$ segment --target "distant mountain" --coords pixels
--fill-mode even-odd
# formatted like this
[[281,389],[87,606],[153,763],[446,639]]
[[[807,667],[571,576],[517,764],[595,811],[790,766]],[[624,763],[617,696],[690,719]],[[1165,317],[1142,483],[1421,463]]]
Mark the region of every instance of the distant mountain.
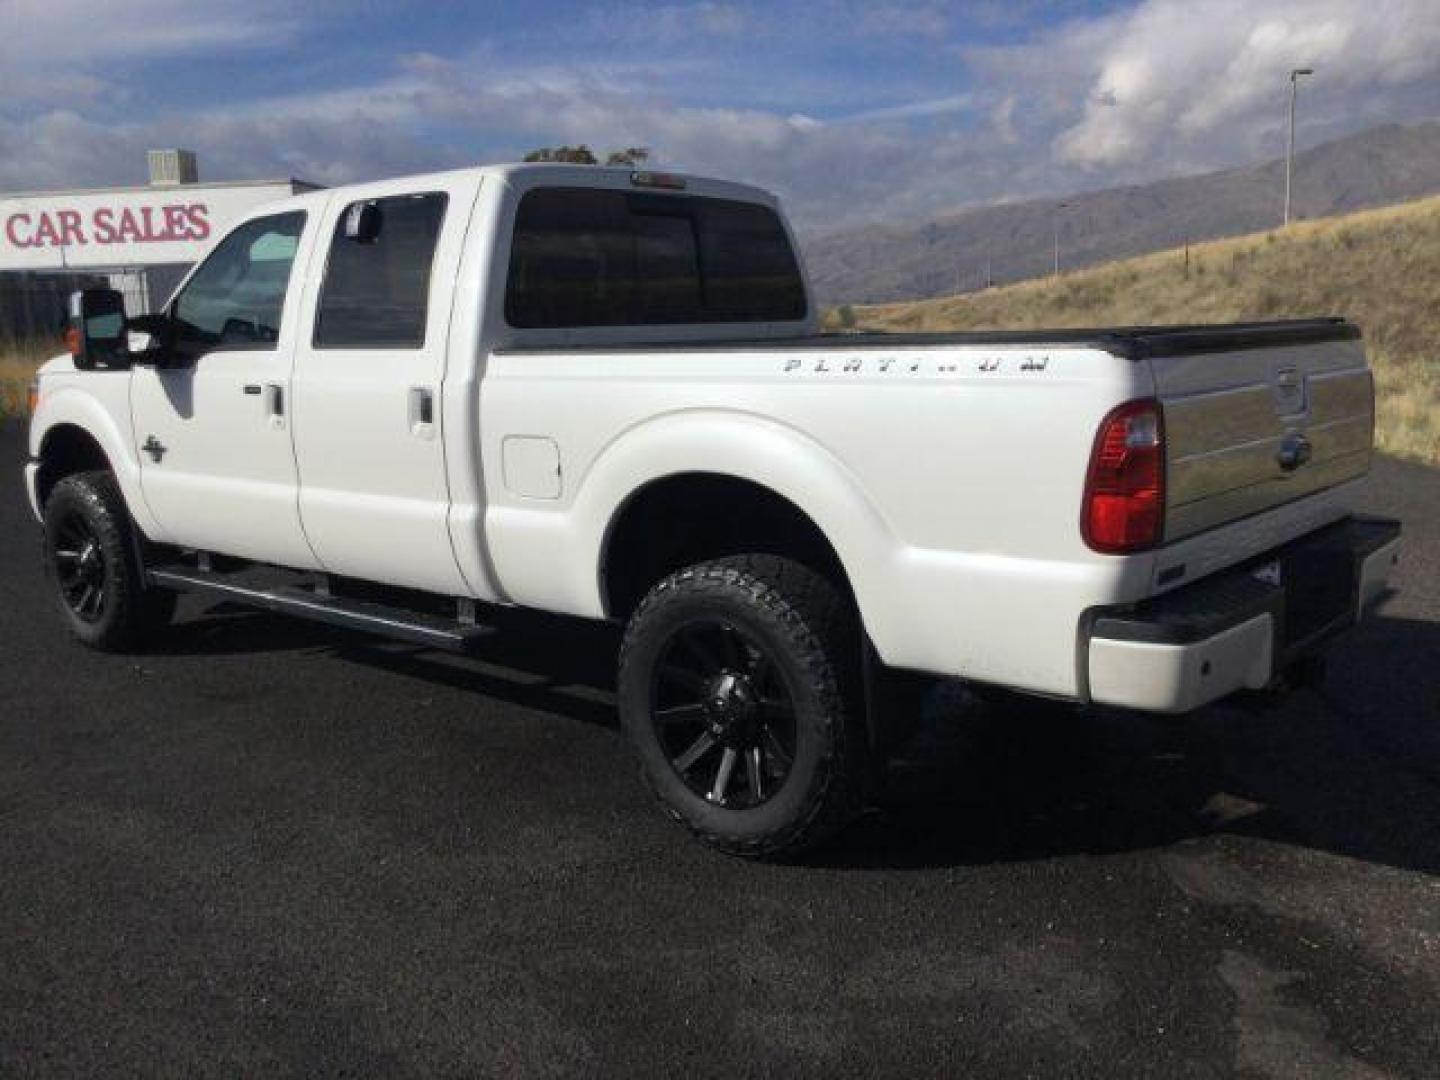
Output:
[[[1278,225],[1282,214],[1284,161],[1280,159],[1263,164],[1053,199],[979,207],[918,224],[869,226],[804,242],[806,261],[821,301],[827,304],[877,302],[934,297],[984,287],[987,268],[995,284],[1044,275],[1053,267],[1053,231],[1058,220],[1061,269],[1070,269],[1199,241],[1253,232]],[[1327,216],[1404,200],[1440,191],[1440,120],[1407,126],[1387,125],[1314,147],[1296,156],[1294,214],[1303,218]]]

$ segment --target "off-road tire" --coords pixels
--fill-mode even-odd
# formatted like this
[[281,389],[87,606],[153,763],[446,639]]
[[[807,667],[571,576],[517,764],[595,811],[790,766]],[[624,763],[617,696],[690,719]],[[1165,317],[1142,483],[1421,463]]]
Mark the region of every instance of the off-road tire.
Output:
[[[834,584],[801,564],[768,554],[724,558],[687,567],[667,576],[646,595],[630,618],[620,652],[618,697],[622,723],[640,759],[642,775],[669,814],[707,844],[733,855],[775,860],[792,858],[830,838],[861,811],[869,750],[863,715],[858,623],[850,603]],[[726,623],[765,649],[793,704],[794,753],[789,772],[769,800],[739,809],[717,804],[696,793],[675,766],[660,737],[653,712],[657,698],[657,666],[682,628],[716,621]]]
[[[62,618],[76,639],[90,648],[110,652],[134,651],[171,621],[176,604],[173,592],[145,588],[136,547],[137,542],[121,492],[113,475],[105,470],[74,474],[58,482],[44,505],[44,565]],[[58,555],[78,530],[92,539],[100,577],[95,588],[101,598],[78,612],[62,584],[74,557]]]

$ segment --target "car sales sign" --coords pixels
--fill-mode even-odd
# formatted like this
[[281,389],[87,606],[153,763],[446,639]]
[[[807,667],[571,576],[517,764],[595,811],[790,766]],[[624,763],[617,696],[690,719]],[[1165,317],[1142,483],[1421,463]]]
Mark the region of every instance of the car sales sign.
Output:
[[252,209],[292,194],[297,188],[289,182],[259,184],[207,185],[0,197],[0,271],[15,270],[111,269],[195,262],[230,225]]

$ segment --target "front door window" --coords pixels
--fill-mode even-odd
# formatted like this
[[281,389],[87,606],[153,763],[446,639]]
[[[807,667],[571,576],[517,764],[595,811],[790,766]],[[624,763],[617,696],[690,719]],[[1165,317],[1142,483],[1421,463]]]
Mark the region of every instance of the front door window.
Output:
[[279,337],[282,312],[291,270],[306,216],[298,211],[259,218],[244,223],[227,235],[193,275],[173,303],[172,314],[175,327],[174,349],[192,359],[209,352],[228,349],[255,351],[273,350]]

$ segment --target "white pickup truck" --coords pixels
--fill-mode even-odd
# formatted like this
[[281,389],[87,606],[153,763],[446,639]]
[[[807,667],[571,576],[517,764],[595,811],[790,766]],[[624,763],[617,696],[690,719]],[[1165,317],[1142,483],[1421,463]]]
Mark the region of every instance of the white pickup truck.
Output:
[[95,289],[72,297],[71,350],[39,373],[26,477],[60,611],[80,641],[104,649],[130,649],[172,616],[175,591],[192,591],[450,649],[473,647],[494,604],[621,622],[618,710],[650,784],[676,819],[727,852],[788,856],[832,833],[855,813],[902,717],[886,707],[886,688],[921,673],[1063,700],[1173,713],[1278,681],[1381,594],[1399,547],[1399,526],[1351,511],[1371,458],[1374,393],[1357,330],[1340,319],[1237,325],[1005,333],[822,336],[790,232],[771,195],[747,186],[672,174],[548,165],[472,169],[304,194],[255,212],[223,236],[160,313],[127,320],[117,294]]

